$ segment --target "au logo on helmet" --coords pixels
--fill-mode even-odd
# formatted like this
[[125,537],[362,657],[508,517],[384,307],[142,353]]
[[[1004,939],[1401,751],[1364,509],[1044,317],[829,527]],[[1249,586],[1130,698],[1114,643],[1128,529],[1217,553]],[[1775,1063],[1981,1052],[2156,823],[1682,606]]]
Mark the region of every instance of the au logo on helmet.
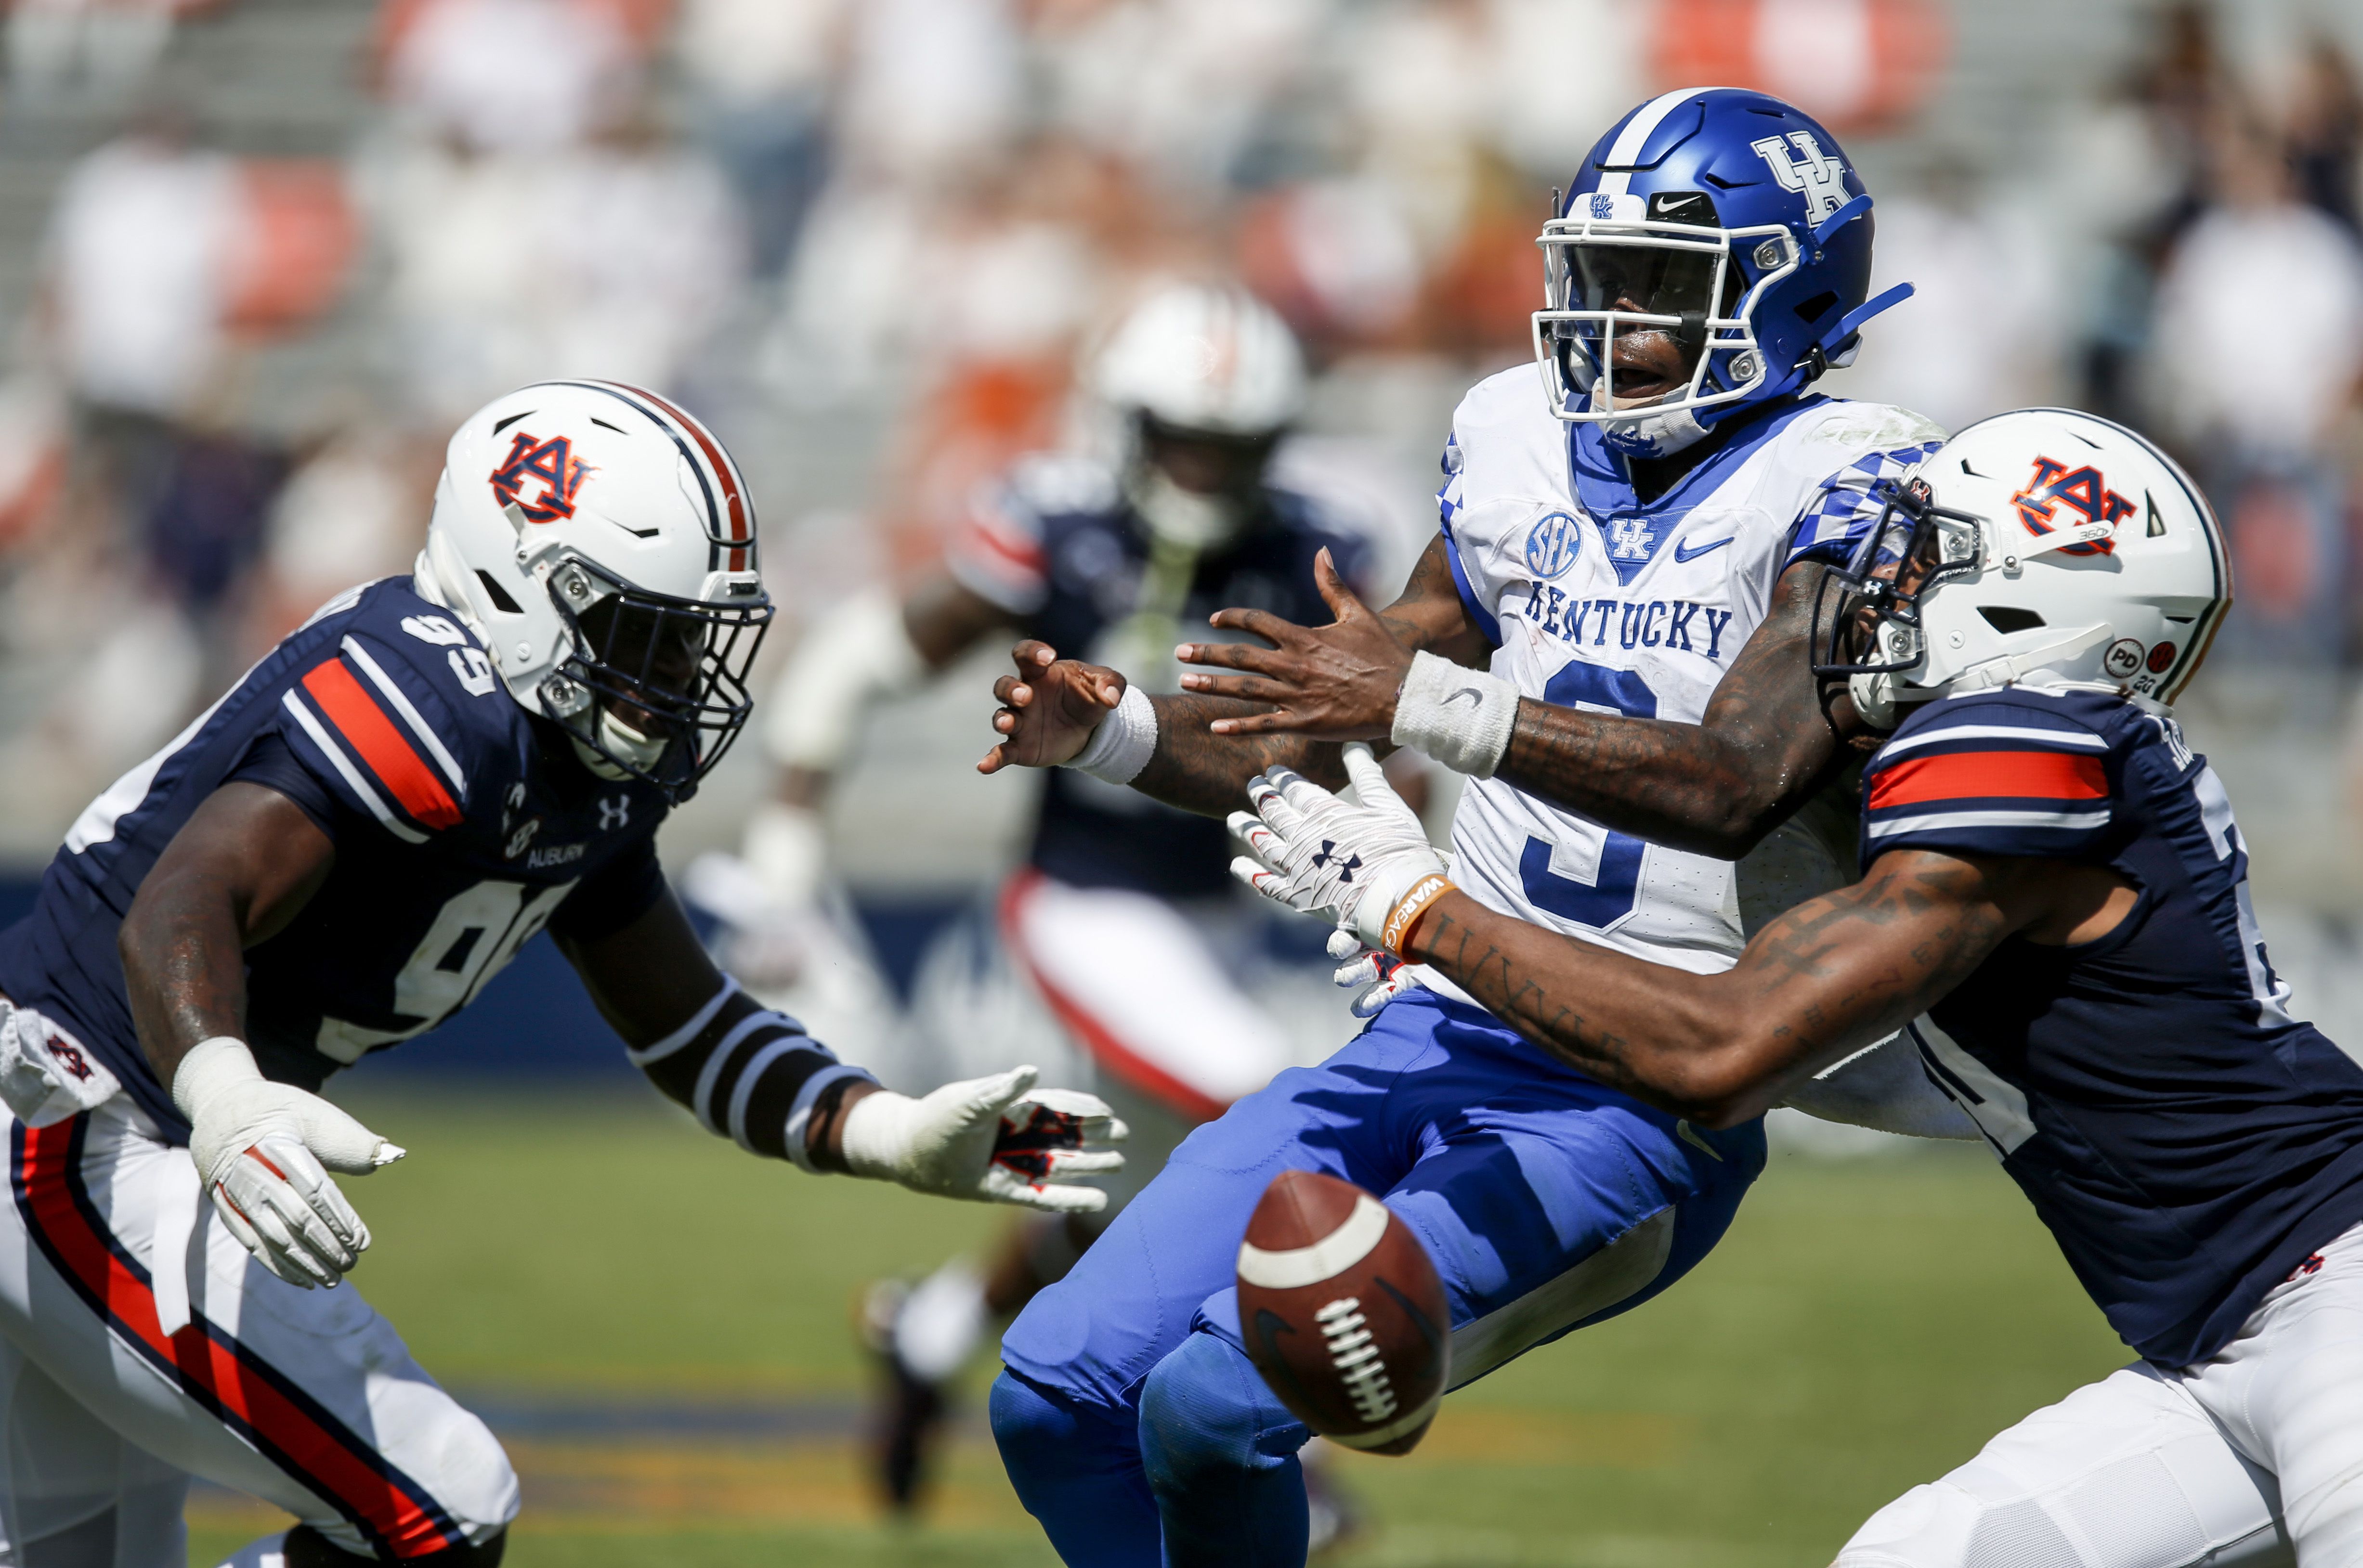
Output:
[[[2031,480],[2010,499],[2029,532],[2038,536],[2055,532],[2058,506],[2064,503],[2088,522],[2113,524],[2136,511],[2136,504],[2121,493],[2109,490],[2099,469],[2087,465],[2074,469],[2046,457],[2036,457]],[[2085,555],[2113,554],[2113,540],[2104,539],[2063,547],[2063,554]]]
[[[584,479],[594,469],[572,455],[571,438],[562,436],[544,441],[520,430],[513,436],[513,447],[489,479],[496,499],[502,506],[515,505],[528,522],[539,524],[573,516],[576,496]],[[541,488],[538,496],[527,497],[527,487],[537,480]]]
[[1765,160],[1779,185],[1804,196],[1808,204],[1807,222],[1817,225],[1846,204],[1845,165],[1826,152],[1810,131],[1795,130],[1784,137],[1775,136],[1750,142],[1750,148]]

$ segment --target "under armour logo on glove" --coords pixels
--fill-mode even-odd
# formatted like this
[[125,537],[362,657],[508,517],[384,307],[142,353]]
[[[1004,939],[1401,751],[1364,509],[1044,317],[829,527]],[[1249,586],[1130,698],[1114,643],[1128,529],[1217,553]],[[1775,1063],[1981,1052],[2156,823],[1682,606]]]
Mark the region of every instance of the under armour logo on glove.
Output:
[[[1336,841],[1324,839],[1319,851],[1311,857],[1311,864],[1327,870],[1335,862]],[[1362,865],[1359,854],[1335,866],[1337,878],[1340,883],[1350,883],[1353,879],[1353,872]]]

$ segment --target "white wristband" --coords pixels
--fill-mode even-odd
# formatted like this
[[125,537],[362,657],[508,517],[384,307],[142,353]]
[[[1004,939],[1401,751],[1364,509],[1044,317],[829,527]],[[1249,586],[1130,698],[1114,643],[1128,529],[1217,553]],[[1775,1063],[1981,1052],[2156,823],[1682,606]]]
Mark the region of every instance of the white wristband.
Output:
[[171,1090],[174,1104],[194,1125],[203,1104],[223,1087],[262,1081],[262,1076],[247,1043],[234,1037],[219,1036],[207,1038],[186,1053],[176,1068]]
[[1415,748],[1447,767],[1479,778],[1491,778],[1509,745],[1520,696],[1514,685],[1490,674],[1469,669],[1424,650],[1416,654],[1399,696],[1391,738],[1398,745]]
[[909,1154],[915,1100],[895,1092],[882,1090],[861,1098],[843,1111],[839,1132],[839,1150],[849,1174],[860,1177],[893,1180],[902,1173]]
[[1082,751],[1065,764],[1112,784],[1127,785],[1145,768],[1154,752],[1159,733],[1155,708],[1148,696],[1137,686],[1128,684],[1117,706],[1105,716]]

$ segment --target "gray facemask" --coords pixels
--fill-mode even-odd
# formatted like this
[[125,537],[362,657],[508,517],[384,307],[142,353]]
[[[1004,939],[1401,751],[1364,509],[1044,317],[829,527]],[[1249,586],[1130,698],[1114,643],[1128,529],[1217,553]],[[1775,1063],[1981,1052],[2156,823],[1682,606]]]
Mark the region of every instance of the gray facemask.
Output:
[[1155,536],[1161,540],[1197,552],[1220,547],[1237,536],[1248,523],[1248,510],[1243,502],[1228,497],[1202,494],[1177,484],[1163,470],[1147,462],[1134,462],[1125,481],[1125,495]]

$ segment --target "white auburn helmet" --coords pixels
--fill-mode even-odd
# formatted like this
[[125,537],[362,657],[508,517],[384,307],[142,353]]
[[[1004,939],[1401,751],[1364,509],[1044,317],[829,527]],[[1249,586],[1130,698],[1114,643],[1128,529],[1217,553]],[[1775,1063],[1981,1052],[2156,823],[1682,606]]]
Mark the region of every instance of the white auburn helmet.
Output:
[[1839,596],[1834,614],[1815,606],[1822,652],[1816,676],[1847,679],[1858,712],[1875,726],[1892,726],[1899,705],[2017,681],[2040,669],[2065,680],[2106,683],[2136,699],[2169,705],[2194,676],[2232,601],[2231,568],[2223,532],[2205,499],[2180,466],[2133,430],[2083,412],[2041,407],[1997,415],[1962,429],[1896,486],[1882,518],[1846,569],[1831,572],[1822,588]]
[[1092,390],[1126,421],[1124,489],[1135,509],[1157,536],[1191,552],[1217,547],[1243,529],[1251,509],[1243,496],[1203,493],[1184,487],[1148,458],[1156,439],[1178,437],[1237,444],[1250,470],[1259,473],[1272,444],[1303,410],[1306,374],[1298,342],[1278,315],[1249,293],[1234,286],[1176,284],[1151,293],[1121,321],[1095,358],[1089,380]]
[[620,383],[584,381],[539,382],[502,396],[469,418],[451,438],[416,580],[420,593],[448,607],[479,635],[511,696],[527,710],[567,729],[583,763],[602,778],[638,778],[684,800],[726,751],[752,710],[745,678],[773,611],[760,577],[752,500],[735,463],[703,425],[659,395]]
[[1236,286],[1176,284],[1151,293],[1124,317],[1097,354],[1090,377],[1093,392],[1117,409],[1146,414],[1165,425],[1193,433],[1246,437],[1270,436],[1293,421],[1303,410],[1306,383],[1304,361],[1295,337],[1279,315],[1252,294]]

